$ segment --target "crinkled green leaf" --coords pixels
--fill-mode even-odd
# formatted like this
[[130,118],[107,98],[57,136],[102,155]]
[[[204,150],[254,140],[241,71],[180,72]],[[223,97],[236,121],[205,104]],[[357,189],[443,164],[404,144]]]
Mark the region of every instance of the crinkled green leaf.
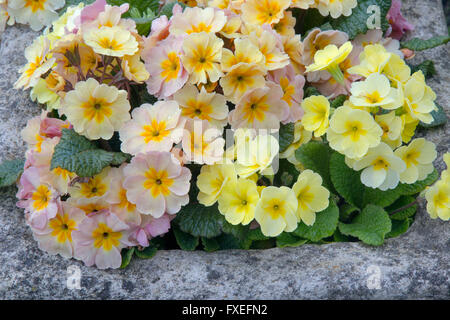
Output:
[[350,39],[354,39],[359,34],[365,34],[369,30],[368,26],[368,22],[373,20],[369,19],[377,12],[369,9],[379,9],[380,27],[384,32],[389,26],[386,16],[391,6],[391,0],[358,0],[357,7],[354,8],[351,15],[347,17],[343,15],[336,19],[331,19],[330,23],[334,29],[348,33]]
[[343,203],[339,208],[339,220],[342,222],[346,222],[353,217],[356,213],[360,212],[360,209],[353,205],[347,203]]
[[313,171],[317,173],[321,176],[323,180],[323,184],[326,188],[332,192],[335,191],[332,184],[330,177],[330,159],[333,152],[330,147],[326,144],[322,142],[316,141],[311,141],[306,144],[301,145],[295,152],[295,156],[298,161],[301,162],[304,167]]
[[320,212],[316,213],[316,220],[312,226],[308,226],[301,222],[299,224],[297,228],[293,233],[298,236],[302,238],[317,242],[322,239],[331,236],[335,231],[338,223],[339,215],[339,210],[336,204],[331,200],[328,208]]
[[134,252],[137,257],[143,259],[149,259],[153,258],[158,250],[157,246],[150,242],[150,245],[147,247],[143,248],[143,250],[139,250],[137,247],[135,250],[135,252]]
[[410,219],[405,219],[403,220],[392,220],[391,222],[392,224],[391,231],[385,235],[385,238],[392,238],[397,237],[405,233],[409,228],[411,223]]
[[295,124],[293,123],[289,123],[284,125],[282,124],[279,131],[279,152],[281,153],[285,151],[293,142],[294,140],[294,136]]
[[24,166],[25,160],[23,159],[16,159],[14,160],[7,160],[3,161],[0,165],[0,187],[4,187],[9,186],[14,184],[23,172],[24,170]]
[[424,180],[418,181],[412,184],[406,184],[400,183],[398,187],[396,189],[400,194],[401,195],[414,195],[419,193],[423,191],[426,187],[431,185],[438,180],[439,176],[439,173],[434,168],[433,172],[428,175]]
[[338,227],[333,235],[333,240],[336,242],[349,242],[351,238],[348,236],[342,234],[339,230],[339,228]]
[[417,210],[417,204],[414,205],[410,207],[405,208],[405,209],[400,211],[393,214],[392,213],[415,202],[416,200],[417,199],[411,196],[402,196],[396,201],[391,205],[385,209],[390,215],[391,220],[403,220],[410,217],[414,216],[414,215]]
[[236,225],[233,225],[229,223],[223,218],[222,223],[222,231],[225,233],[230,234],[242,241],[243,241],[248,238],[249,229],[249,225],[245,226],[244,226],[240,224]]
[[412,39],[404,42],[401,42],[401,46],[402,48],[406,48],[415,51],[421,51],[433,48],[447,43],[450,41],[450,37],[447,35],[442,35],[440,36],[436,36],[426,40],[415,38]]
[[276,239],[276,243],[277,247],[281,248],[288,247],[296,247],[300,246],[304,244],[308,241],[307,239],[303,239],[299,237],[292,233],[288,233],[284,232],[283,233],[279,235]]
[[430,113],[433,118],[432,122],[428,124],[421,122],[419,122],[419,126],[426,128],[436,127],[441,126],[447,123],[448,119],[447,115],[445,111],[442,106],[435,102],[435,104],[437,108],[437,110],[435,110]]
[[90,177],[101,172],[102,169],[110,165],[118,165],[125,161],[129,156],[119,152],[111,152],[98,148],[93,142],[78,134],[73,129],[62,129],[62,136],[60,141],[55,147],[53,156],[51,162],[51,169],[59,167],[74,173],[81,177]]
[[279,167],[277,172],[274,178],[274,184],[277,185],[281,185],[291,187],[297,180],[298,176],[300,173],[292,163],[291,163],[286,159],[280,159],[279,162]]
[[256,228],[258,229],[250,229],[248,233],[248,238],[253,241],[269,240],[269,237],[265,236],[262,232],[260,228]]
[[335,109],[343,105],[346,100],[347,100],[347,96],[345,95],[339,95],[331,101],[330,106],[330,107]]
[[385,210],[378,206],[369,204],[365,207],[360,214],[357,215],[350,224],[339,223],[339,229],[342,234],[356,237],[367,244],[374,245],[381,245],[384,241],[385,235],[391,231],[391,220]]
[[177,242],[181,249],[183,250],[192,251],[196,249],[199,244],[199,237],[197,236],[193,236],[181,230],[175,225],[172,228]]
[[426,60],[421,63],[422,64],[416,65],[409,65],[411,69],[411,74],[413,74],[418,71],[422,71],[422,72],[426,78],[429,78],[436,74],[436,70],[433,61],[429,60]]
[[198,201],[191,199],[190,203],[184,207],[182,209],[177,215],[174,221],[180,228],[184,232],[196,237],[201,237],[212,238],[222,234],[223,217],[218,210],[217,205],[218,204],[208,207],[198,203]]
[[304,98],[308,98],[308,97],[317,95],[321,95],[317,88],[311,86],[304,88]]
[[131,247],[130,249],[122,249],[121,253],[122,259],[121,265],[120,268],[123,269],[127,267],[131,261],[133,254],[135,251],[135,247]]
[[216,251],[220,249],[220,245],[218,241],[214,238],[211,239],[202,237],[201,240],[205,251],[210,252]]

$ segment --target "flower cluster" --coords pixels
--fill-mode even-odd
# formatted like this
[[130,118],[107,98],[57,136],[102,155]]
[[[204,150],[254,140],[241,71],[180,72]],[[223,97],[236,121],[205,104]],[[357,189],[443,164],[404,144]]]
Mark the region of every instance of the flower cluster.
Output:
[[[357,173],[363,186],[380,192],[426,180],[433,172],[437,152],[434,144],[422,138],[413,138],[418,123],[432,123],[436,95],[426,83],[422,71],[413,72],[405,62],[398,40],[383,36],[382,30],[371,30],[352,39],[343,31],[312,28],[302,40],[294,28],[299,23],[293,12],[314,8],[330,19],[349,16],[357,4],[357,0],[229,0],[187,1],[189,6],[173,5],[166,10],[171,1],[161,1],[159,15],[153,19],[149,34],[143,34],[138,26],[144,18],[132,19],[136,14],[127,3],[113,7],[104,0],[97,0],[92,5],[71,7],[24,51],[28,62],[21,70],[15,88],[31,89],[31,98],[46,107],[41,116],[31,119],[21,134],[28,147],[23,174],[18,183],[18,206],[25,209],[27,220],[40,247],[48,252],[78,259],[101,268],[118,268],[121,264],[121,249],[135,247],[140,251],[149,246],[154,238],[168,232],[175,217],[177,241],[181,231],[209,239],[211,233],[191,230],[216,224],[232,230],[260,230],[262,239],[293,233],[311,240],[297,228],[313,228],[317,219],[328,215],[325,211],[336,207],[338,195],[331,184],[329,165],[313,165],[297,154],[305,146],[325,148],[330,155],[343,155],[347,169]],[[426,191],[430,215],[449,220],[448,175],[445,171],[442,180]],[[57,157],[68,150],[73,153],[70,163],[64,164]],[[78,137],[77,142],[67,140],[68,131]],[[56,8],[60,1],[47,1]],[[390,17],[399,17],[393,8]],[[341,200],[355,205],[344,196]],[[19,1],[9,0],[8,5]]]

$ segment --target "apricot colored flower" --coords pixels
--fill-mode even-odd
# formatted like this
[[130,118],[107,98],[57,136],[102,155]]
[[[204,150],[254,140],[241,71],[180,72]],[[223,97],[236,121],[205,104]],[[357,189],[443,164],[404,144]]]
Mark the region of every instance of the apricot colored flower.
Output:
[[97,53],[109,56],[120,57],[127,55],[134,55],[138,50],[138,43],[135,38],[131,33],[131,32],[123,28],[114,26],[115,27],[102,27],[99,29],[92,28],[87,30],[83,33],[83,40],[88,45]]
[[204,8],[195,7],[193,8],[187,8],[181,13],[173,16],[169,30],[171,34],[176,35],[189,34],[205,32],[214,34],[222,30],[227,21],[224,12],[221,10],[216,10],[212,7]]
[[105,167],[101,172],[94,176],[89,178],[84,179],[80,181],[75,182],[72,186],[69,187],[69,192],[72,198],[77,199],[86,199],[95,200],[102,199],[106,198],[111,187],[111,174],[110,176],[111,167]]
[[157,218],[161,217],[164,213],[173,214],[177,213],[181,208],[189,202],[188,191],[189,193],[191,174],[188,168],[181,166],[179,161],[169,152],[162,152],[153,151],[143,154],[139,154],[132,159],[130,163],[124,169],[125,179],[123,185],[127,191],[126,196],[129,202],[133,203],[142,214],[147,214]]
[[280,69],[288,65],[290,60],[289,55],[283,52],[283,46],[280,38],[278,34],[272,30],[266,28],[258,31],[251,32],[248,38],[259,50],[265,58],[265,68],[268,70],[275,70]]
[[121,151],[134,155],[151,151],[170,151],[174,143],[180,142],[183,132],[184,121],[180,118],[181,111],[176,101],[157,101],[154,105],[144,104],[137,108],[133,109],[132,114],[132,119],[124,124],[119,131],[121,142]]
[[141,60],[139,55],[135,55],[133,56],[125,56],[122,61],[121,65],[124,75],[128,80],[133,81],[137,83],[141,83],[147,80],[150,75],[146,69],[144,64]]
[[210,123],[218,128],[222,128],[227,124],[228,108],[225,97],[223,95],[213,92],[209,94],[203,86],[200,91],[193,85],[187,84],[174,95],[174,99],[179,103],[181,110],[181,116],[192,119],[206,120]]
[[234,44],[235,47],[234,54],[231,50],[224,48],[222,52],[222,59],[221,63],[222,67],[222,70],[227,72],[231,70],[233,66],[237,65],[239,63],[243,63],[256,64],[262,67],[266,66],[265,65],[265,56],[261,52],[257,46],[250,41],[250,39],[244,38],[235,39]]
[[241,7],[242,11],[242,18],[246,23],[258,25],[278,23],[283,16],[285,10],[291,5],[291,0],[246,0]]

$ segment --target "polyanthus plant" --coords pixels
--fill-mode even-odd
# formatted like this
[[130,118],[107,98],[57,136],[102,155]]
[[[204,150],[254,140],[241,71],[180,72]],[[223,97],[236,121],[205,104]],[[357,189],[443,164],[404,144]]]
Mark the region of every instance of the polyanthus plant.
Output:
[[[204,250],[269,248],[338,241],[362,241],[371,245],[381,245],[385,239],[404,233],[414,221],[419,195],[425,197],[430,218],[449,220],[448,168],[440,178],[433,164],[440,155],[434,143],[414,136],[418,127],[427,128],[444,124],[447,118],[427,80],[434,72],[431,60],[415,66],[408,61],[414,50],[424,49],[415,42],[400,42],[405,20],[389,0],[372,0],[381,9],[383,30],[367,30],[366,0],[301,0],[187,1],[187,5],[169,1],[134,2],[98,0],[69,7],[58,19],[53,12],[62,2],[50,1],[41,9],[35,0],[36,14],[22,17],[38,29],[38,23],[49,26],[25,51],[26,64],[20,69],[15,89],[30,90],[30,97],[43,108],[40,115],[29,120],[21,135],[27,146],[24,160],[5,161],[0,167],[0,186],[18,184],[17,205],[25,211],[25,219],[41,249],[103,269],[125,267],[133,256],[150,259],[158,249],[180,248],[193,251],[201,243]],[[26,11],[22,0],[9,0],[1,3],[0,10],[10,9]],[[427,48],[447,41],[447,37],[425,41]],[[323,17],[314,22],[304,18],[313,11]],[[392,37],[383,36],[384,31],[392,32]]]

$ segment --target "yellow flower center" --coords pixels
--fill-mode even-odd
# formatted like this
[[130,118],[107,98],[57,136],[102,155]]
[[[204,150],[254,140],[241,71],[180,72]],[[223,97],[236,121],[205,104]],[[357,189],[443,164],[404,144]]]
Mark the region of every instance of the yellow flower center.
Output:
[[51,198],[51,192],[50,190],[47,186],[43,185],[39,185],[33,193],[31,199],[32,197],[33,203],[33,208],[38,211],[39,211],[47,207]]
[[263,96],[262,98],[258,99],[251,100],[246,103],[243,109],[244,117],[248,122],[252,122],[256,119],[259,121],[263,121],[265,117],[265,113],[269,109],[269,105],[266,104],[267,97]]
[[382,99],[378,91],[373,91],[375,92],[370,93],[365,96],[366,101],[373,104],[375,103],[379,103]]
[[380,157],[379,157],[371,163],[374,168],[374,170],[387,170],[389,166],[389,164],[384,158]]
[[355,142],[360,140],[361,136],[364,136],[367,132],[368,131],[362,128],[362,123],[358,121],[350,121],[346,123],[346,127],[347,131],[342,135],[346,136],[350,136],[351,140]]
[[408,168],[413,165],[415,166],[419,164],[418,163],[417,159],[420,155],[420,152],[416,150],[412,150],[410,151],[404,155],[403,159],[406,164]]
[[81,184],[81,189],[80,191],[83,196],[87,198],[91,198],[97,196],[102,196],[106,193],[107,189],[107,185],[103,183],[102,182],[100,177],[93,177],[95,178],[91,178],[88,182],[84,183]]
[[49,220],[49,227],[53,230],[51,233],[52,236],[57,238],[58,243],[63,243],[67,241],[72,242],[71,232],[76,229],[76,223],[74,220],[70,219],[68,214],[61,215],[59,213],[54,219]]
[[439,190],[439,192],[434,196],[433,200],[435,207],[440,208],[446,208],[446,204],[448,203],[449,199],[448,199],[449,197],[446,193],[441,190]]
[[305,210],[309,207],[308,206],[307,204],[312,202],[314,198],[314,194],[310,192],[310,186],[307,186],[301,190],[300,191],[298,195],[297,194],[298,203],[301,209]]
[[111,39],[108,37],[104,37],[102,38],[101,38],[97,41],[99,46],[102,48],[115,51],[119,51],[124,49],[123,44],[116,41],[116,39]]
[[162,62],[160,66],[163,70],[161,74],[161,77],[165,79],[166,83],[172,80],[177,78],[181,67],[180,63],[179,58],[175,52],[170,52],[167,57],[167,59]]
[[47,0],[25,0],[25,4],[24,7],[30,7],[32,12],[34,13],[38,11],[39,10],[44,10],[44,4],[45,4]]
[[143,126],[143,130],[144,130],[140,135],[144,137],[144,139],[145,143],[149,143],[151,141],[159,142],[161,141],[170,134],[170,130],[166,130],[166,125],[165,121],[157,122],[157,120],[156,119],[152,119],[152,121],[151,125],[145,125]]
[[286,207],[285,209],[284,201],[277,199],[272,199],[266,204],[265,209],[270,215],[272,219],[277,219],[281,216],[285,217],[284,216],[286,212]]
[[66,180],[67,180],[75,176],[75,174],[65,169],[59,168],[61,167],[56,167],[56,168],[52,170],[52,173]]
[[112,105],[106,101],[107,100],[90,97],[88,101],[82,104],[81,107],[84,111],[83,112],[83,117],[90,121],[94,120],[99,124],[103,122],[105,118],[109,118],[112,114],[112,109],[110,105]]
[[187,106],[183,108],[182,109],[182,115],[187,117],[194,118],[198,117],[199,119],[204,120],[208,120],[208,122],[211,118],[210,115],[213,111],[211,106],[203,102],[195,100],[196,99],[192,99],[187,102]]
[[256,18],[260,23],[261,24],[266,24],[264,23],[270,24],[274,21],[281,8],[280,7],[277,1],[273,1],[265,0],[259,2],[257,8],[254,9],[258,10],[258,13]]
[[292,102],[292,97],[295,93],[295,88],[292,84],[291,86],[290,83],[287,77],[284,77],[280,79],[280,85],[284,93],[282,100],[286,102],[291,107],[293,103]]
[[202,22],[197,25],[191,25],[191,29],[186,31],[187,34],[195,33],[206,32],[210,32],[211,30],[211,25],[207,25],[203,22]]
[[119,240],[122,236],[122,232],[115,232],[109,227],[103,223],[99,223],[97,228],[92,232],[92,236],[94,240],[94,247],[99,248],[103,247],[103,250],[107,251],[111,250],[113,246],[116,247],[120,244]]
[[118,205],[118,207],[122,208],[126,208],[128,212],[134,211],[136,206],[128,201],[127,197],[126,196],[126,191],[125,189],[121,189],[119,192],[119,196],[120,202]]
[[145,174],[146,180],[143,185],[146,189],[150,190],[152,196],[155,197],[159,196],[161,194],[164,196],[168,196],[170,193],[169,187],[174,183],[173,179],[168,178],[168,174],[166,170],[158,171],[154,168],[150,168]]

